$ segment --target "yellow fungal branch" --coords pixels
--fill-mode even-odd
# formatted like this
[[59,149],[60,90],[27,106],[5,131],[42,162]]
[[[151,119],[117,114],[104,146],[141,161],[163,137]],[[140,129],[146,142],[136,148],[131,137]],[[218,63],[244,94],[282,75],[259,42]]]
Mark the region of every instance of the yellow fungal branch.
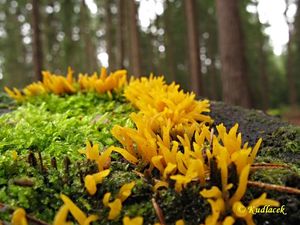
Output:
[[143,217],[135,217],[131,219],[127,216],[126,215],[123,219],[123,225],[142,225],[143,223]]
[[19,208],[15,210],[12,216],[11,223],[11,225],[27,225],[28,223],[26,217],[26,213],[24,209],[23,208]]
[[48,93],[53,93],[58,95],[67,94],[73,94],[79,92],[79,91],[84,92],[91,91],[99,93],[105,93],[107,92],[110,96],[112,91],[118,91],[123,88],[126,83],[127,70],[118,70],[112,73],[108,76],[105,68],[102,68],[99,76],[96,72],[91,76],[80,74],[77,80],[73,78],[74,71],[69,67],[66,77],[62,75],[57,75],[47,71],[42,71],[43,78],[43,82],[36,82],[29,85],[25,87],[22,91],[14,88],[12,90],[7,87],[3,88],[8,94],[9,96],[19,102],[21,102],[32,96],[42,95]]
[[90,195],[94,195],[96,193],[97,189],[97,184],[99,184],[103,182],[103,179],[109,175],[110,171],[108,168],[107,170],[101,171],[97,173],[91,175],[87,175],[84,180],[85,186],[87,190]]
[[125,70],[119,70],[113,73],[112,73],[108,76],[105,68],[103,68],[102,67],[100,76],[98,76],[96,72],[91,76],[80,74],[79,75],[78,82],[81,90],[86,91],[94,91],[98,93],[104,93],[110,91],[117,90],[123,87],[126,83],[126,77],[127,71]]
[[130,196],[133,188],[134,188],[135,184],[135,183],[133,180],[132,182],[125,184],[120,188],[119,192],[117,197],[123,202]]
[[110,209],[108,217],[109,220],[113,220],[117,218],[120,214],[122,207],[122,202],[124,202],[131,194],[132,190],[134,187],[135,185],[135,181],[122,185],[116,198],[111,202],[110,203],[111,193],[109,192],[107,192],[104,196],[102,201],[104,206],[107,207],[111,208]]
[[66,221],[67,215],[70,212],[75,219],[78,223],[80,225],[88,225],[94,221],[98,220],[98,216],[94,215],[87,216],[82,210],[73,203],[71,199],[69,199],[66,195],[62,194],[61,195],[61,199],[63,200],[64,204],[57,213],[55,217],[54,222],[57,222],[57,225],[70,224]]
[[124,94],[127,99],[134,104],[147,119],[151,119],[151,127],[155,132],[159,127],[160,122],[165,124],[169,119],[172,127],[182,124],[186,126],[198,123],[200,124],[203,122],[211,123],[212,119],[207,115],[203,114],[209,112],[209,101],[207,100],[199,101],[195,100],[195,94],[191,93],[185,93],[181,90],[179,90],[179,86],[174,83],[170,85],[165,84],[164,77],[153,77],[151,74],[150,78],[142,78],[134,80],[132,79],[129,84],[125,89]]
[[87,159],[94,161],[97,163],[99,172],[100,172],[110,167],[110,157],[112,150],[113,149],[107,149],[100,153],[98,144],[92,144],[91,142],[87,141],[86,142],[86,149],[84,150],[79,150],[80,153],[85,154]]

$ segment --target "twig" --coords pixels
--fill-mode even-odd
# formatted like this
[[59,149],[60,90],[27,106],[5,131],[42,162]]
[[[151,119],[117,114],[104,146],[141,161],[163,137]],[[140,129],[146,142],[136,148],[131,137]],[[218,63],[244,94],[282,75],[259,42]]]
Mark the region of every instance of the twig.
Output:
[[251,166],[251,170],[267,169],[281,169],[285,168],[287,169],[291,168],[287,165],[282,164],[270,163],[256,163]]
[[300,196],[300,190],[296,188],[289,187],[278,185],[270,184],[254,181],[249,181],[246,183],[250,186],[256,187],[268,190],[272,190],[280,192],[288,193],[293,194],[299,194]]
[[155,199],[156,198],[152,198],[151,201],[156,214],[158,218],[161,225],[166,225],[164,217],[161,209],[157,203]]
[[213,140],[214,132],[214,128],[212,128],[210,134],[210,138],[209,143],[210,147],[210,151],[212,151],[213,145]]
[[13,182],[14,185],[26,187],[30,187],[34,186],[34,182],[31,180],[27,178],[23,178],[19,179],[14,179]]
[[26,218],[30,221],[38,225],[51,225],[47,223],[34,217],[27,215],[26,214]]

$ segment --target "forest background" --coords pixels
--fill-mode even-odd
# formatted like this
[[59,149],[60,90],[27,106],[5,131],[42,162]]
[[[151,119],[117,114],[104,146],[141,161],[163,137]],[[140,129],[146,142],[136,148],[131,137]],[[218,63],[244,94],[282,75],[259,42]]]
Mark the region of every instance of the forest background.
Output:
[[263,0],[100,0],[17,0],[0,0],[0,90],[5,86],[20,88],[34,81],[41,80],[41,70],[48,70],[60,74],[65,74],[68,66],[72,67],[76,74],[80,72],[89,73],[100,70],[101,66],[108,67],[109,71],[123,68],[127,69],[129,74],[133,76],[164,75],[168,82],[175,81],[184,89],[194,91],[199,96],[213,100],[221,101],[250,108],[260,109],[271,114],[279,114],[298,124],[300,120],[298,105],[300,101],[300,0],[264,0],[270,11],[274,10],[275,2],[280,3],[278,18],[283,18],[286,29],[287,40],[282,49],[276,49],[270,34],[270,21],[263,19],[259,9]]

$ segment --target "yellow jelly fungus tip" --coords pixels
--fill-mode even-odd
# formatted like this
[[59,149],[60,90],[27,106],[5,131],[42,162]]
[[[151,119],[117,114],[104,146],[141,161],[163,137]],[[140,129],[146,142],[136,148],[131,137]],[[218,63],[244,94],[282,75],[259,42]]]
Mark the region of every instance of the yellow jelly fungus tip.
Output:
[[164,171],[163,176],[164,179],[167,179],[169,175],[175,172],[177,167],[175,164],[169,163],[168,164]]
[[224,220],[222,224],[223,225],[233,225],[235,221],[235,219],[231,216],[227,216]]
[[53,225],[63,225],[67,224],[66,219],[67,221],[67,217],[69,210],[68,206],[64,204],[65,205],[62,205],[56,214],[53,222]]
[[218,187],[214,186],[210,189],[205,189],[201,191],[200,190],[200,195],[201,195],[205,198],[220,198],[222,195],[222,193]]
[[155,192],[160,188],[163,187],[168,188],[169,187],[169,183],[164,181],[157,181],[154,186],[153,189],[154,193]]
[[109,192],[105,193],[105,194],[102,201],[104,206],[108,207],[109,202],[111,195],[111,194],[112,193]]
[[177,220],[175,224],[176,225],[185,225],[185,224],[184,220],[180,219],[182,220]]
[[233,205],[233,203],[240,200],[243,196],[246,190],[247,186],[248,177],[250,169],[250,165],[248,164],[242,171],[239,177],[239,182],[238,187],[236,191],[229,201],[230,205]]
[[280,203],[279,202],[275,200],[269,199],[266,198],[267,194],[265,193],[263,193],[259,198],[255,199],[252,200],[249,205],[252,207],[256,208],[257,207],[265,205],[271,205],[269,206],[279,207],[280,205]]
[[121,187],[119,191],[118,197],[123,203],[131,194],[132,190],[135,185],[135,183],[133,180],[132,182],[125,184]]
[[110,209],[108,217],[109,220],[113,220],[117,218],[119,215],[121,211],[122,207],[122,203],[120,199],[116,199],[112,202],[107,204]]
[[90,223],[91,223],[99,219],[100,218],[96,215],[89,215],[91,216],[87,216],[89,217],[85,220],[83,225],[90,225]]
[[68,207],[70,212],[80,225],[83,225],[85,221],[87,218],[85,213],[72,202],[72,200],[65,195],[63,194],[61,194],[61,198],[66,206]]
[[96,185],[102,183],[103,179],[109,175],[110,171],[111,170],[107,169],[91,175],[87,175],[85,178],[85,186],[90,195],[94,195],[96,193],[97,189]]
[[135,217],[131,219],[127,216],[126,215],[123,219],[123,225],[142,225],[143,223],[143,217]]
[[262,138],[260,138],[257,142],[252,151],[250,155],[249,163],[251,164],[253,163],[258,151],[260,146],[262,142]]
[[112,146],[108,149],[112,149],[110,150],[120,153],[125,159],[133,164],[137,164],[138,160],[136,157],[126,150],[125,149],[113,146]]
[[241,217],[242,218],[247,216],[248,214],[247,208],[239,201],[238,201],[234,203],[232,207],[232,210],[237,217]]
[[94,195],[96,193],[97,189],[95,180],[93,176],[91,175],[87,175],[85,178],[84,183],[85,181],[85,186],[87,190],[90,195]]
[[25,210],[23,208],[19,208],[15,210],[12,216],[11,223],[11,225],[27,225],[28,223],[27,224],[26,214]]

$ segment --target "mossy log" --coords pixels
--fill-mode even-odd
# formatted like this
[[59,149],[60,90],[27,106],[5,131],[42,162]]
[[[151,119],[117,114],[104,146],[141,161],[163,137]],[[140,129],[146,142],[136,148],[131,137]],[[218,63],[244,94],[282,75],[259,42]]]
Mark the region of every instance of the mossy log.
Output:
[[[226,127],[230,127],[236,123],[239,123],[239,129],[242,133],[245,141],[249,141],[250,144],[255,143],[259,137],[263,138],[262,145],[256,159],[256,163],[270,163],[279,165],[269,168],[264,166],[252,173],[250,180],[300,189],[300,127],[289,124],[276,117],[270,116],[261,111],[255,110],[250,110],[235,106],[231,106],[221,102],[211,102],[211,117],[214,118],[214,126],[222,122]],[[280,201],[281,205],[285,205],[287,215],[279,214],[261,214],[256,216],[257,224],[299,224],[300,218],[300,195],[288,193],[275,188],[271,190],[251,185],[248,191],[248,195],[257,196],[263,191],[267,192],[269,196]]]
[[[263,192],[268,192],[268,197],[278,200],[285,208],[287,215],[279,214],[255,214],[256,224],[281,224],[285,225],[299,224],[300,212],[300,193],[290,193],[300,187],[300,127],[293,126],[275,117],[271,117],[260,111],[243,109],[239,107],[231,106],[221,102],[211,102],[211,110],[210,115],[214,120],[213,126],[222,123],[227,127],[232,127],[235,123],[239,123],[239,130],[243,135],[243,140],[253,146],[260,136],[264,139],[256,161],[257,166],[251,173],[250,181],[256,181],[249,186],[244,200],[256,198]],[[199,186],[193,183],[181,193],[176,193],[173,189],[161,190],[153,194],[151,188],[154,181],[145,174],[140,174],[133,171],[133,167],[122,159],[116,158],[111,167],[114,172],[97,192],[100,200],[106,190],[116,193],[118,188],[125,182],[136,181],[136,186],[134,192],[128,203],[124,206],[122,214],[131,216],[142,215],[146,218],[146,224],[152,224],[159,221],[151,200],[154,198],[161,210],[166,224],[173,224],[176,220],[184,218],[187,224],[198,224],[203,221],[206,216],[210,214],[210,208],[207,202],[199,194]],[[84,206],[87,211],[92,212],[99,208],[101,204],[92,201],[90,196],[82,188],[82,177],[89,172],[96,171],[95,166],[88,161],[78,162],[71,161],[70,168],[63,168],[64,171],[68,171],[67,178],[56,169],[51,167],[49,162],[44,163],[47,169],[41,169],[37,158],[37,162],[30,168],[29,172],[32,177],[27,177],[33,186],[27,186],[9,189],[14,193],[10,196],[20,200],[17,191],[27,191],[27,199],[23,201],[23,207],[28,203],[29,214],[50,223],[54,211],[59,207],[58,194],[62,191],[76,199],[76,202]],[[8,163],[5,171],[1,174],[8,177],[0,177],[0,187],[4,193],[3,189],[7,183],[3,178],[8,179],[9,185],[16,184],[15,176],[21,171],[16,169],[14,164]],[[0,114],[8,112],[16,106],[2,94],[0,105]],[[120,224],[120,221],[110,221],[102,219],[96,224]],[[1,216],[1,204],[0,207],[0,219],[5,220],[9,219],[8,215]],[[22,174],[26,168],[23,164],[19,163]],[[107,209],[102,208],[100,212],[107,213]],[[244,222],[237,220],[236,224],[244,224]],[[64,166],[62,162],[58,162],[60,168]],[[272,184],[277,186],[267,186],[263,184]],[[283,187],[291,187],[287,190]]]

